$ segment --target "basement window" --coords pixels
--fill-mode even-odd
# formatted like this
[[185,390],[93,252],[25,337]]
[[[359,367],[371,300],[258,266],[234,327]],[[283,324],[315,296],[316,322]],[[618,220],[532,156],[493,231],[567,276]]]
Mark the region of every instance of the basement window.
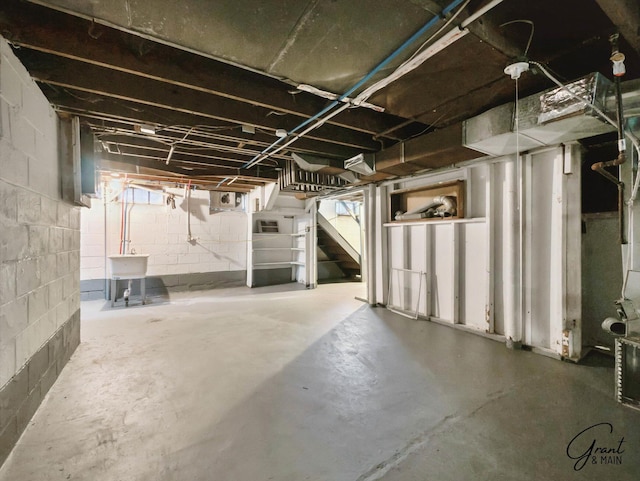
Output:
[[344,201],[338,201],[335,208],[336,210],[336,215],[341,216],[352,216],[359,217],[360,213],[360,202]]
[[164,205],[164,195],[160,192],[153,192],[145,189],[141,189],[133,187],[129,187],[118,197],[118,201],[125,201],[129,203],[147,205]]

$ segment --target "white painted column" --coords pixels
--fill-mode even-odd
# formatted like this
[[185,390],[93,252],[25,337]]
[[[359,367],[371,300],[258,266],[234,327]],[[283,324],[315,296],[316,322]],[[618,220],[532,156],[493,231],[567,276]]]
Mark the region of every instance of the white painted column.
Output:
[[485,312],[485,319],[487,323],[487,332],[491,333],[495,333],[494,292],[494,248],[494,229],[493,218],[495,214],[494,197],[495,199],[494,186],[494,165],[490,163],[487,167],[485,198],[485,211],[486,234],[485,249],[486,263],[485,286],[486,291]]
[[388,198],[388,188],[385,186],[381,186],[376,189],[376,224],[379,228],[375,231],[375,262],[376,266],[375,281],[376,286],[375,303],[387,304],[388,285],[389,279],[388,275],[389,271],[388,264],[388,243],[387,230],[381,227],[387,220]]
[[565,197],[566,199],[564,216],[566,220],[565,250],[566,254],[564,267],[565,275],[565,286],[563,324],[563,356],[576,360],[580,358],[582,349],[582,255],[582,233],[581,176],[581,166],[582,162],[581,147],[578,143],[573,143],[565,147],[564,160]]
[[514,160],[505,162],[504,167],[504,174],[505,180],[503,188],[503,213],[504,217],[502,242],[504,247],[503,272],[508,281],[508,286],[503,292],[504,304],[504,334],[508,344],[522,342],[522,310],[520,306],[520,294],[522,290],[520,271],[520,238],[519,229],[521,210],[520,201],[521,169],[518,165],[518,160],[514,158]]
[[[562,349],[565,306],[566,278],[566,239],[567,235],[566,214],[568,201],[565,190],[566,180],[563,173],[564,167],[564,147],[557,152],[553,162],[552,200],[550,216],[551,228],[550,272],[549,285],[549,348],[558,354],[562,355]],[[541,318],[532,322],[542,322]],[[568,345],[566,350],[568,355]]]
[[382,231],[382,221],[375,216],[377,211],[376,196],[376,186],[370,183],[364,193],[365,225],[365,238],[366,250],[365,254],[366,270],[367,294],[367,300],[370,305],[376,304],[377,281],[378,277],[377,272],[377,247],[376,240],[378,231]]
[[308,209],[310,218],[308,231],[306,234],[305,250],[306,284],[308,288],[317,288],[317,207],[317,203],[314,199],[310,204]]

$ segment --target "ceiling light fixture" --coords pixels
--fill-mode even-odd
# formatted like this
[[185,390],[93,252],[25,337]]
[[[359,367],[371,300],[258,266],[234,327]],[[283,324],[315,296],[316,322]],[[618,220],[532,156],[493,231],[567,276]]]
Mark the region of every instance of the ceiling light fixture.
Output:
[[288,133],[286,129],[276,129],[275,134],[276,136],[280,138],[284,138],[287,137]]
[[136,125],[135,128],[137,132],[149,135],[155,135],[156,133],[155,127],[151,125],[145,124],[139,124],[141,125]]
[[504,70],[504,74],[510,75],[511,79],[516,80],[520,78],[521,74],[529,70],[529,63],[524,61],[518,61],[507,66]]

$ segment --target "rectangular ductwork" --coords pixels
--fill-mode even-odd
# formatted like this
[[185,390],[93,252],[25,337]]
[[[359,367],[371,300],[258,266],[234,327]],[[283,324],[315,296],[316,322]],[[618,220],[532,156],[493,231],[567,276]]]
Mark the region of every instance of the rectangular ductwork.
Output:
[[284,192],[322,192],[346,187],[350,183],[343,179],[338,176],[324,173],[318,171],[312,172],[304,170],[295,162],[291,161],[287,161],[285,167],[279,173],[279,182],[280,190]]
[[376,171],[396,175],[408,175],[422,170],[438,168],[456,163],[481,157],[480,153],[463,146],[462,124],[458,123],[394,145],[376,154]]
[[612,83],[600,74],[594,73],[567,85],[566,89],[560,87],[518,100],[518,139],[515,130],[514,103],[502,105],[464,122],[464,146],[494,156],[513,154],[518,150],[525,151],[540,147],[551,146],[614,131],[614,127],[599,117],[587,103],[578,99],[569,93],[567,89],[588,100],[602,110],[606,110],[607,98],[611,93]]
[[356,156],[351,158],[344,161],[344,168],[363,175],[371,175],[375,173],[374,166],[373,155],[367,154],[359,154]]

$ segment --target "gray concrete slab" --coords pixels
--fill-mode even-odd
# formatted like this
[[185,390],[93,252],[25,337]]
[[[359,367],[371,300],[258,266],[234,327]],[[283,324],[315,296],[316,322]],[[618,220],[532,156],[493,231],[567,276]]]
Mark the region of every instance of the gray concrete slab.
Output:
[[[402,481],[415,480],[637,480],[640,467],[640,413],[617,404],[613,398],[613,368],[608,360],[578,366],[522,351],[510,351],[498,342],[425,321],[413,321],[380,308],[372,308],[354,299],[363,290],[359,284],[334,284],[311,290],[288,291],[289,285],[254,289],[238,288],[177,295],[145,306],[108,309],[102,300],[83,303],[83,341],[0,472],[0,481],[57,480],[252,480]],[[614,447],[624,436],[623,453],[610,458],[623,464],[603,464],[600,455],[576,472],[566,446],[578,432],[603,421],[613,426],[597,426],[577,439],[571,451],[577,458],[595,438],[596,447]]]

